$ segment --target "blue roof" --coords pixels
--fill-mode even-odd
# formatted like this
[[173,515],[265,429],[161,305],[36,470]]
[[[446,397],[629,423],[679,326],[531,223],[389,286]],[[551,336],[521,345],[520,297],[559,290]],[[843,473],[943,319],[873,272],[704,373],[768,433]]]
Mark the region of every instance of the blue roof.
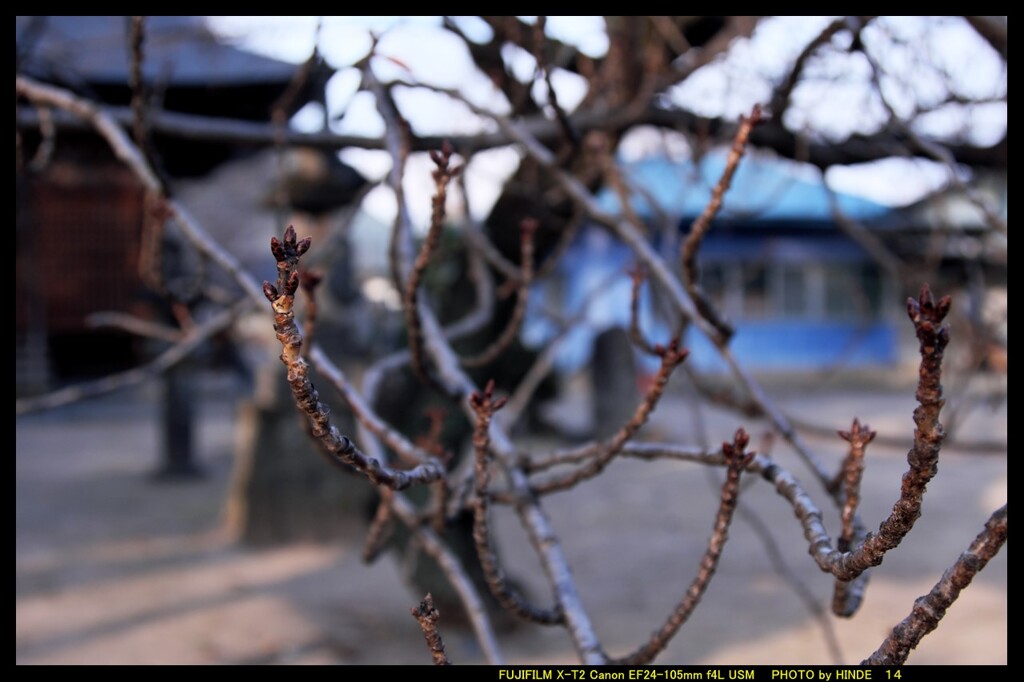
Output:
[[[823,182],[804,179],[792,162],[748,153],[741,161],[716,219],[761,222],[814,223],[832,228],[834,222],[831,201]],[[653,214],[645,193],[652,197],[660,208],[672,217],[693,219],[702,212],[710,199],[712,190],[725,170],[726,150],[719,150],[706,154],[697,165],[691,160],[680,162],[659,156],[620,166],[628,184],[641,190],[633,193],[632,207],[642,218],[652,218]],[[857,220],[870,221],[892,211],[889,207],[859,197],[836,193],[840,208],[846,215]],[[612,189],[606,189],[598,195],[598,201],[603,210],[613,213],[621,211],[618,196]]]
[[[146,81],[177,86],[219,86],[287,82],[297,70],[297,66],[244,51],[225,44],[209,29],[202,16],[148,16],[145,25],[143,76]],[[25,60],[21,67],[26,73],[45,80],[57,79],[72,82],[127,84],[130,70],[130,53],[128,48],[129,16],[18,16],[16,20],[16,38]]]

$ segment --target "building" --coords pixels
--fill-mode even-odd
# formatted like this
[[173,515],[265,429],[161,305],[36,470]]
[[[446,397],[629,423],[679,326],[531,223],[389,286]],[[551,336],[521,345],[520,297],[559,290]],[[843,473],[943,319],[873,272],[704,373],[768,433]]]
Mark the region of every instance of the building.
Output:
[[[17,176],[17,260],[16,332],[18,392],[45,390],[54,380],[104,373],[136,364],[140,357],[137,341],[128,334],[88,329],[86,319],[90,313],[108,310],[143,314],[152,301],[139,275],[144,194],[138,181],[112,154],[106,142],[87,127],[60,112],[51,112],[57,133],[44,139],[39,132],[40,113],[19,102],[20,148],[23,164]],[[146,17],[142,75],[145,88],[163,111],[264,122],[270,121],[272,107],[295,76],[299,67],[242,51],[218,41],[201,17],[154,17]],[[124,109],[131,101],[130,17],[20,17],[16,21],[17,73],[60,86],[108,106]],[[155,163],[170,180],[204,176],[225,161],[247,152],[233,144],[184,139],[155,133],[151,141]],[[309,86],[301,88],[289,107],[291,112],[308,102],[315,93]]]
[[[901,322],[899,287],[837,223],[834,209],[862,224],[875,225],[891,213],[891,209],[864,199],[840,194],[830,195],[815,171],[769,156],[749,154],[741,161],[721,210],[703,242],[698,259],[702,286],[737,330],[729,345],[741,363],[754,370],[809,370],[835,366],[886,366],[898,362],[898,326]],[[569,335],[558,361],[563,369],[574,370],[588,360],[593,336],[604,328],[629,325],[631,286],[627,272],[635,262],[629,249],[599,228],[584,229],[564,259],[557,281],[539,285],[538,297],[555,296],[574,312],[599,283],[618,277],[587,315],[585,327]],[[678,263],[678,248],[694,219],[703,211],[726,164],[724,151],[708,153],[698,164],[656,157],[623,166],[625,181],[634,188],[632,210],[648,225],[654,243],[668,263]],[[726,368],[707,338],[691,329],[685,342],[691,350],[690,362],[706,371]],[[657,303],[649,294],[649,286],[641,300],[641,325],[655,341],[669,338],[669,325],[656,314]],[[533,313],[523,334],[533,345],[547,341],[557,332],[555,324]],[[598,197],[603,209],[613,214],[621,211],[617,193],[606,190]]]

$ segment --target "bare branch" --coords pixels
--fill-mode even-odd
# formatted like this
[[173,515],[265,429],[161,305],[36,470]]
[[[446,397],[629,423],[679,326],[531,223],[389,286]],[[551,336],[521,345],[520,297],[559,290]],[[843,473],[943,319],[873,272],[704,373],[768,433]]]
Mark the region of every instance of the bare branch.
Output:
[[16,400],[16,415],[54,408],[94,397],[139,384],[161,374],[184,360],[211,337],[229,327],[240,314],[252,306],[246,299],[230,308],[223,310],[185,334],[181,340],[148,363],[140,367],[89,382],[64,388],[47,394]]
[[[752,132],[750,144],[772,150],[787,158],[801,159],[821,169],[836,165],[852,165],[891,157],[893,145],[901,140],[888,131],[867,135],[856,134],[839,143],[821,142],[806,143],[774,119]],[[639,114],[615,108],[582,110],[569,117],[572,125],[582,135],[591,130],[615,129],[643,124],[719,137],[731,137],[736,122],[720,118],[703,117],[688,111],[649,106]],[[161,111],[151,113],[149,123],[151,131],[193,140],[271,146],[278,143],[278,132],[272,124]],[[463,154],[510,145],[517,139],[504,132],[467,135],[418,136],[410,141],[410,151],[427,151],[440,148],[446,139]],[[285,131],[283,141],[288,144],[327,149],[357,148],[364,149],[391,149],[387,138],[343,135],[326,132],[308,133]],[[979,168],[1006,168],[1008,159],[1007,140],[1003,139],[992,145],[950,144],[945,146],[957,163]],[[560,124],[542,115],[525,116],[520,123],[526,131],[543,143],[552,143],[561,138]],[[104,106],[98,107],[111,121],[131,126],[132,116],[130,108]],[[32,111],[18,111],[18,126],[37,126],[37,115]],[[55,122],[58,127],[81,127],[77,121],[56,115]],[[428,87],[421,84],[401,83],[413,87]],[[22,80],[36,82],[25,76],[17,76]]]
[[727,468],[726,479],[723,484],[713,532],[701,561],[698,572],[681,600],[659,631],[654,634],[649,641],[634,652],[620,659],[612,659],[611,663],[627,665],[647,665],[660,653],[688,619],[698,604],[715,572],[725,544],[728,538],[728,530],[737,504],[741,472],[753,461],[755,453],[746,453],[745,448],[749,441],[749,435],[741,428],[735,433],[733,443],[724,442],[722,448]]
[[533,282],[534,262],[534,235],[539,225],[535,219],[524,219],[520,225],[521,239],[521,270],[516,284],[517,298],[512,314],[509,318],[505,327],[492,344],[476,355],[461,358],[461,362],[464,367],[472,368],[486,366],[507,349],[518,333],[526,312],[529,299],[529,289]]
[[124,330],[136,335],[159,339],[173,343],[181,341],[185,335],[182,330],[147,320],[128,314],[115,311],[106,311],[89,314],[86,318],[86,325],[91,328],[110,327]]
[[494,382],[490,381],[482,393],[473,393],[470,402],[477,416],[473,440],[476,456],[475,479],[476,483],[475,494],[473,535],[479,560],[491,592],[501,605],[512,613],[529,620],[547,625],[564,623],[564,617],[558,608],[542,609],[529,604],[521,593],[509,583],[499,564],[492,542],[487,518],[490,476],[487,464],[490,437],[489,430],[493,416],[506,402],[507,398],[493,399]]
[[[866,424],[862,426],[855,417],[850,431],[840,431],[838,435],[851,444],[841,471],[843,504],[841,515],[842,529],[837,545],[839,552],[847,552],[857,543],[865,539],[860,537],[854,522],[856,512],[860,499],[860,484],[864,469],[864,458],[866,445],[872,441],[876,434]],[[832,609],[836,615],[848,617],[853,615],[861,602],[862,595],[850,595],[850,582],[837,579],[834,590]]]
[[330,410],[321,400],[309,377],[309,366],[301,356],[303,337],[294,320],[294,295],[299,285],[297,268],[299,258],[310,246],[310,237],[298,242],[294,229],[289,226],[282,241],[272,238],[271,249],[278,263],[278,288],[264,281],[264,293],[273,306],[276,335],[283,348],[281,359],[288,370],[288,379],[296,404],[312,420],[312,434],[331,455],[366,475],[373,483],[401,490],[415,484],[426,484],[445,477],[444,465],[432,458],[410,470],[402,471],[389,468],[362,452],[330,422]]
[[974,578],[998,552],[1007,539],[1007,508],[1006,504],[993,513],[985,525],[985,529],[978,535],[968,548],[945,573],[928,594],[917,599],[910,614],[895,627],[879,648],[869,657],[863,661],[861,665],[901,665],[923,637],[935,629],[947,610]]
[[722,175],[712,192],[711,198],[699,217],[692,223],[690,231],[681,248],[680,254],[685,285],[701,315],[713,326],[719,335],[718,344],[726,344],[734,332],[733,328],[723,320],[699,284],[696,257],[704,236],[710,228],[712,220],[720,209],[725,194],[728,190],[735,172],[744,153],[751,131],[761,121],[761,108],[755,104],[749,116],[742,117]]
[[536,494],[544,494],[567,489],[582,481],[595,476],[602,472],[647,420],[656,407],[674,370],[686,359],[690,351],[679,348],[678,340],[672,340],[667,347],[659,345],[654,346],[655,353],[661,357],[662,364],[650,387],[630,419],[606,444],[596,448],[593,456],[583,467],[565,476],[533,485],[533,489]]
[[782,79],[772,95],[769,105],[769,113],[775,119],[781,121],[786,110],[789,106],[791,96],[802,75],[807,62],[820,48],[831,42],[832,38],[845,29],[851,30],[855,36],[875,17],[860,17],[848,16],[834,21],[827,25],[817,36],[808,43],[796,58],[792,60],[791,67],[786,76]]
[[432,202],[431,223],[428,232],[405,283],[403,302],[413,370],[422,381],[429,382],[422,356],[422,333],[419,315],[419,289],[423,275],[432,256],[437,248],[443,226],[448,183],[460,172],[461,167],[452,167],[450,163],[452,148],[446,143],[440,152],[435,151],[430,154],[436,167],[432,174],[435,182],[435,192]]

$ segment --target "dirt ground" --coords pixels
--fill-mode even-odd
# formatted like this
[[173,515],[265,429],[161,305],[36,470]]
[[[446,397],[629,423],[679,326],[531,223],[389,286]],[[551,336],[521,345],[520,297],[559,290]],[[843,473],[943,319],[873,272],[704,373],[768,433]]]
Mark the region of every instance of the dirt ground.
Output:
[[[192,483],[155,483],[150,476],[157,463],[157,406],[150,388],[16,420],[16,662],[20,664],[145,663],[427,664],[431,659],[410,610],[421,598],[406,586],[390,556],[367,567],[359,558],[365,527],[354,520],[347,537],[323,546],[303,544],[258,551],[236,547],[223,529],[223,503],[231,471],[236,395],[224,389],[204,394],[198,444],[206,478]],[[826,610],[833,582],[813,564],[793,513],[763,481],[750,479],[716,576],[694,615],[657,662],[688,664],[855,663],[868,656],[981,530],[991,511],[1006,501],[1006,456],[946,449],[925,500],[923,517],[908,538],[874,570],[862,611],[849,621],[826,617],[840,651],[828,647],[825,630],[775,566],[756,527],[767,528],[788,568]],[[687,463],[622,461],[593,482],[547,499],[545,507],[561,540],[603,648],[613,654],[625,654],[659,627],[694,575],[714,518],[719,473]],[[1007,556],[1005,547],[953,606],[941,624],[908,659],[911,664],[1007,663]],[[855,414],[882,434],[911,434],[912,392],[789,389],[778,396],[784,408],[834,429],[847,427]],[[684,395],[669,395],[645,432],[651,438],[696,443],[700,429],[718,443],[740,424],[738,418],[705,407],[696,421]],[[870,446],[860,514],[874,528],[897,499],[906,448]],[[499,637],[509,663],[569,663],[578,661],[563,629],[524,625]],[[527,541],[509,511],[495,518],[510,569],[541,602],[550,599]],[[996,407],[979,405],[957,437],[1006,441],[1006,403]],[[442,633],[453,662],[484,662],[472,635],[441,616]],[[803,480],[818,503],[828,510],[806,470],[778,443],[771,454]],[[812,439],[811,444],[832,464],[844,454],[838,438]],[[758,446],[764,426],[744,420]],[[837,527],[838,514],[825,520],[831,532]]]

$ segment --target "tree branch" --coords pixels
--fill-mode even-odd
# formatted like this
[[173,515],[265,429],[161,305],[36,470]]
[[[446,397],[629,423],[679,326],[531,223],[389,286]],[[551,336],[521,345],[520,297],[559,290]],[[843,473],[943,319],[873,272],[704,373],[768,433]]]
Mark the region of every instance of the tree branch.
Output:
[[923,637],[935,629],[947,610],[974,578],[998,552],[1007,539],[1007,506],[1005,505],[993,513],[985,525],[985,529],[978,535],[968,548],[945,573],[928,594],[917,599],[910,614],[897,625],[874,653],[863,661],[861,665],[900,665],[905,662],[911,650],[915,648]]

